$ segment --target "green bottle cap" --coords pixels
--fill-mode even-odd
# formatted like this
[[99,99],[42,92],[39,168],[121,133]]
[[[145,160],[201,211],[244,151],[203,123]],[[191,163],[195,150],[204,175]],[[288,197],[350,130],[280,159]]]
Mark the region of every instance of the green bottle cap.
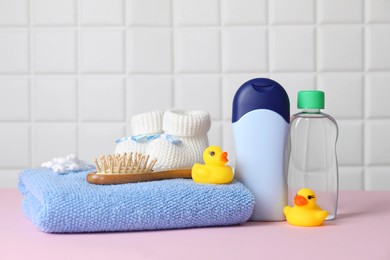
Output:
[[299,91],[298,94],[298,108],[301,109],[323,109],[324,107],[324,95],[325,95],[323,91],[313,90],[306,90],[304,91]]

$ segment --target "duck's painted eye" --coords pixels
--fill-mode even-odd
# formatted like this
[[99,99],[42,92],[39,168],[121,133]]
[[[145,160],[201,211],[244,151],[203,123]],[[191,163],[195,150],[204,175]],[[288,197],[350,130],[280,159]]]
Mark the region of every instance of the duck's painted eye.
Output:
[[212,150],[210,153],[211,156],[214,156],[215,154],[214,150],[213,152]]
[[313,195],[309,195],[308,198],[310,200],[316,197]]

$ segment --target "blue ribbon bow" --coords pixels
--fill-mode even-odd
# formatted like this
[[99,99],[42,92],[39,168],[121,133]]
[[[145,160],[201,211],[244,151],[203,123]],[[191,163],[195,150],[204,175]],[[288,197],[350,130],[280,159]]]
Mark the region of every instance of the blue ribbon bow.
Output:
[[140,135],[123,137],[115,141],[118,144],[125,141],[130,140],[131,140],[138,143],[143,142],[150,141],[159,138],[164,138],[169,142],[175,145],[179,145],[183,142],[182,141],[172,135],[162,134],[155,134],[151,135]]

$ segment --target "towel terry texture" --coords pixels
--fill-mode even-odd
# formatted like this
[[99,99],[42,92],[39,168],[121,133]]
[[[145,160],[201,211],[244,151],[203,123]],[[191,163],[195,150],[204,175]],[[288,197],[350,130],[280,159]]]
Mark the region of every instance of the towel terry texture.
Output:
[[254,207],[254,198],[252,194],[244,185],[237,181],[229,185],[207,185],[195,183],[191,180],[179,179],[116,185],[99,185],[89,184],[86,180],[86,171],[60,175],[48,169],[37,168],[23,170],[19,176],[19,190],[23,197],[22,205],[24,213],[39,230],[50,233],[66,233],[145,230],[156,230],[216,226],[234,225],[247,221],[251,215]]

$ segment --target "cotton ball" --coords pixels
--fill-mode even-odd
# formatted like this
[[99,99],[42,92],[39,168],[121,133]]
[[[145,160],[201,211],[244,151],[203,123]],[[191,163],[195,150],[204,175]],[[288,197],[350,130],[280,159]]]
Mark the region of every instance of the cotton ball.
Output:
[[66,155],[66,160],[71,161],[78,161],[78,159],[76,155],[75,154],[71,154],[67,156]]
[[57,173],[63,173],[65,171],[65,167],[62,165],[57,165],[53,166],[53,171]]
[[48,162],[43,163],[42,162],[41,167],[47,168],[51,168],[53,166],[53,162],[52,161],[48,161]]
[[58,157],[57,163],[61,165],[64,165],[65,164],[67,160],[65,158],[61,157],[59,159]]
[[80,166],[80,165],[74,163],[70,165],[69,166],[69,170],[78,170]]

